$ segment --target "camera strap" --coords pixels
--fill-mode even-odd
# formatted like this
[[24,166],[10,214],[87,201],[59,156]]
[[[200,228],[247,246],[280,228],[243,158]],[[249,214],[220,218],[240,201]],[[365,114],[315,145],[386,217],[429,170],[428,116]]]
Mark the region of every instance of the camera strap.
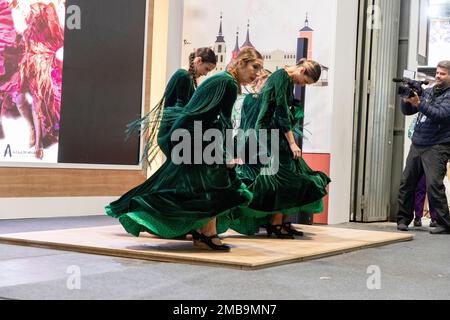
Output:
[[[418,115],[416,125],[420,123],[426,122],[427,116],[425,115],[421,112],[419,112]],[[431,91],[428,96],[427,95],[425,99],[424,98],[424,102],[425,104],[429,104],[433,101],[434,97],[434,91]]]

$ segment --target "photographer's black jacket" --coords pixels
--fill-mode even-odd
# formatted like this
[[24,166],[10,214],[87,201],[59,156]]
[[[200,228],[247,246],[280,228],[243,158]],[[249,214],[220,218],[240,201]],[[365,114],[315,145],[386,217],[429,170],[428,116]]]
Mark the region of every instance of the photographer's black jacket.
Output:
[[406,115],[412,115],[418,112],[419,113],[412,138],[412,144],[424,146],[446,143],[450,143],[450,86],[440,92],[433,87],[425,89],[420,99],[420,104],[418,108],[414,107],[409,103],[404,103],[403,100],[401,106],[402,112]]

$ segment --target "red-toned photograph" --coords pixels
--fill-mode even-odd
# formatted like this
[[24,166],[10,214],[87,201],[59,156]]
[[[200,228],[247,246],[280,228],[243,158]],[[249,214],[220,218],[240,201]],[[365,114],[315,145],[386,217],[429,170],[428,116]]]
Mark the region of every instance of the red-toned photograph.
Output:
[[5,155],[0,161],[15,162],[29,162],[41,161],[51,163],[57,162],[61,98],[64,34],[65,0],[0,0],[0,146]]

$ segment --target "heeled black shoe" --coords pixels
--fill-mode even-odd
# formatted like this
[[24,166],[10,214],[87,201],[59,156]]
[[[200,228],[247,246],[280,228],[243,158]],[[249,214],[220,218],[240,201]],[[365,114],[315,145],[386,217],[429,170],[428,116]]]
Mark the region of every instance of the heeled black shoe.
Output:
[[219,251],[230,251],[231,247],[230,246],[225,244],[219,245],[216,244],[211,241],[216,238],[220,239],[217,234],[211,236],[207,236],[203,234],[193,230],[192,232],[193,242],[194,246],[204,249]]
[[283,233],[282,231],[284,230],[283,225],[277,225],[267,224],[265,227],[267,232],[267,236],[270,237],[271,237],[272,233],[279,239],[294,239],[294,237],[292,234],[288,233]]
[[302,236],[305,234],[301,231],[299,231],[291,227],[292,223],[290,222],[284,222],[283,225],[283,229],[290,234],[294,236]]

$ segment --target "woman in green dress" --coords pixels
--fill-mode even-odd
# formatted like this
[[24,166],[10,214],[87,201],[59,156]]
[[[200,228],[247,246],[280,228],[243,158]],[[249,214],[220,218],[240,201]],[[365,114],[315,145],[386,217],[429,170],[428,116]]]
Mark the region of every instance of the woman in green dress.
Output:
[[[327,193],[326,188],[331,179],[324,173],[319,171],[313,171],[302,158],[302,152],[294,138],[294,133],[299,119],[302,115],[301,109],[293,95],[294,84],[303,86],[317,82],[321,73],[321,67],[316,61],[301,59],[297,65],[283,68],[278,70],[272,74],[265,84],[260,96],[261,107],[256,125],[257,132],[261,129],[278,130],[279,150],[272,150],[270,155],[272,159],[264,169],[264,175],[261,171],[249,188],[253,193],[253,198],[247,208],[240,208],[236,211],[239,218],[234,221],[231,227],[242,234],[253,234],[259,231],[260,225],[265,227],[269,236],[273,233],[276,237],[292,239],[295,235],[301,236],[302,232],[294,229],[288,221],[288,215],[303,212],[321,212],[323,208],[323,198]],[[268,141],[273,138],[268,130]]]
[[167,158],[170,154],[170,150],[167,149],[168,143],[167,133],[170,128],[170,123],[168,123],[163,115],[164,110],[168,108],[182,108],[188,103],[197,87],[198,78],[206,75],[216,67],[217,62],[217,58],[213,50],[207,47],[197,49],[189,55],[189,64],[188,68],[180,68],[174,73],[168,82],[163,97],[155,107],[143,117],[129,124],[127,131],[130,134],[135,131],[141,131],[142,136],[144,136],[146,140],[143,156],[149,164],[153,161],[161,150]]
[[258,152],[252,152],[250,145],[257,141],[256,131],[254,131],[260,110],[262,100],[260,94],[263,87],[271,73],[268,69],[264,69],[259,73],[258,77],[250,87],[250,92],[245,96],[240,113],[240,121],[238,134],[236,135],[237,153],[238,158],[242,160],[244,164],[236,166],[236,171],[238,176],[247,186],[251,185],[258,175],[262,166],[261,162],[259,161]]
[[[150,166],[161,151],[167,159],[170,155],[168,131],[172,120],[163,116],[163,112],[167,112],[167,110],[183,108],[187,105],[194,93],[197,86],[197,81],[200,76],[205,76],[216,67],[217,58],[213,50],[207,47],[203,47],[196,50],[189,55],[189,67],[178,69],[171,77],[165,89],[163,97],[154,108],[143,117],[129,124],[127,130],[128,136],[136,131],[140,131],[141,135],[145,137],[145,147],[143,153],[142,160],[146,160]],[[147,190],[151,179],[159,179],[158,175],[154,175],[144,183],[130,190],[119,199],[109,204],[106,209],[108,215],[117,218],[123,213],[127,211],[134,197],[141,194]],[[169,162],[165,161],[162,167],[167,166]]]
[[[172,123],[169,132],[170,139],[168,149],[172,153],[164,165],[139,187],[139,192],[135,193],[131,200],[125,198],[125,206],[120,205],[122,198],[106,207],[107,215],[117,217],[127,232],[137,236],[142,232],[149,232],[164,238],[173,238],[192,233],[195,246],[206,249],[229,251],[230,247],[222,243],[217,234],[224,232],[229,228],[231,221],[230,212],[236,207],[248,203],[251,198],[251,194],[240,180],[236,178],[235,171],[225,162],[207,163],[202,156],[201,162],[181,161],[191,150],[184,149],[178,154],[179,146],[191,141],[195,145],[198,135],[204,141],[203,134],[210,129],[216,129],[226,137],[225,131],[231,129],[231,111],[241,86],[254,81],[263,64],[262,55],[252,48],[246,48],[241,50],[235,61],[225,71],[206,79],[195,92],[188,104],[182,108],[166,108],[164,115],[168,123]],[[187,139],[179,142],[174,141],[180,133],[189,135]],[[201,125],[200,131],[197,124]],[[218,142],[219,147],[224,147]]]

